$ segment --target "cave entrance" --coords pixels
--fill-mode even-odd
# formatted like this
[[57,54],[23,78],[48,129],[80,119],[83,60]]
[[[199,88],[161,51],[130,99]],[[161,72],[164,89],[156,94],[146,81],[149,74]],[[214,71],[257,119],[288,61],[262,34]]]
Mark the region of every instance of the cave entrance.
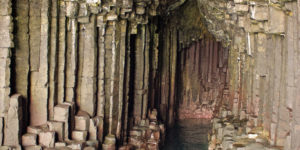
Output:
[[193,42],[187,47],[182,49],[177,52],[177,65],[175,87],[175,107],[174,124],[170,124],[171,126],[167,131],[166,143],[164,149],[168,150],[171,149],[185,150],[200,149],[206,150],[208,145],[207,136],[210,130],[210,119],[212,119],[217,112],[218,108],[222,106],[222,102],[227,96],[226,78],[227,72],[227,62],[228,54],[227,49],[222,48],[221,43],[218,42],[212,39],[207,39],[206,38]]
[[212,39],[207,39],[205,38],[198,41],[194,42],[186,48],[182,48],[178,53],[178,62],[176,74],[177,77],[176,82],[176,93],[177,115],[178,119],[212,119],[216,108],[220,107],[221,102],[224,96],[226,96],[226,85],[227,63],[226,65],[227,57],[227,50],[223,48],[220,43]]
[[[221,42],[208,32],[208,27],[205,23],[203,17],[200,12],[196,1],[186,1],[174,11],[169,12],[157,22],[164,23],[159,26],[160,40],[159,58],[160,78],[161,84],[159,85],[160,91],[160,102],[159,106],[162,119],[168,124],[166,141],[165,145],[165,149],[194,149],[198,146],[202,147],[206,149],[207,138],[201,138],[204,136],[207,137],[210,126],[210,121],[217,113],[218,108],[222,107],[228,96],[228,77],[227,73],[228,67],[228,49],[223,46]],[[166,10],[174,9],[172,3]]]

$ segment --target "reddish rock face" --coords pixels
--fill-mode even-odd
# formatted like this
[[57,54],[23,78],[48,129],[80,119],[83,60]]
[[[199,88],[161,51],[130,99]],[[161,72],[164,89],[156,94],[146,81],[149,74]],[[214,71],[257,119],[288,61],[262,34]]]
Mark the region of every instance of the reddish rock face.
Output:
[[200,106],[202,105],[197,106],[197,104],[190,104],[197,107],[185,107],[179,108],[179,110],[178,115],[179,119],[209,119],[213,118],[213,109],[211,108],[206,107],[208,106]]
[[206,118],[210,119],[214,116],[214,112],[222,101],[224,91],[226,83],[226,76],[227,64],[226,62],[227,58],[226,49],[223,49],[219,42],[217,42],[212,39],[202,39],[201,41],[195,42],[181,52],[179,58],[181,58],[180,73],[178,73],[179,79],[177,86],[177,91],[178,91],[176,99],[180,100],[179,101],[178,115],[179,119],[194,118]]

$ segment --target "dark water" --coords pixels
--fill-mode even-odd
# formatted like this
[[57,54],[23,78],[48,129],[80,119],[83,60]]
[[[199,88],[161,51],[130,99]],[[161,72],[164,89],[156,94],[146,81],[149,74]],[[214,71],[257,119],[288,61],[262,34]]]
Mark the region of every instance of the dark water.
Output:
[[168,130],[168,132],[166,137],[165,146],[161,149],[166,150],[207,150],[208,148],[208,144],[207,135],[210,130],[210,120],[206,119],[184,119],[186,120],[181,120],[177,122],[174,128]]

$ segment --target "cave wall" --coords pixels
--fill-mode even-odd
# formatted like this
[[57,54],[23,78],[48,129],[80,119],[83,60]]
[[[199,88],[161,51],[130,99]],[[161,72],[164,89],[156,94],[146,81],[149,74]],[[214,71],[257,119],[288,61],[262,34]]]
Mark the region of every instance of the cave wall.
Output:
[[210,33],[225,46],[229,48],[229,59],[228,63],[229,71],[229,92],[230,98],[223,102],[225,109],[231,110],[235,116],[246,116],[250,120],[247,126],[254,127],[263,127],[264,133],[269,139],[271,145],[280,146],[285,149],[299,149],[299,115],[299,98],[298,94],[299,88],[298,80],[299,76],[298,70],[299,62],[299,1],[286,1],[282,0],[260,1],[248,1],[244,0],[224,1],[214,1],[198,0],[198,5]]
[[221,105],[223,100],[225,100],[228,93],[227,66],[228,53],[227,49],[222,49],[221,43],[217,42],[213,39],[208,39],[204,38],[191,44],[188,48],[183,49],[179,54],[180,59],[180,63],[177,74],[179,76],[176,84],[177,90],[178,110],[177,114],[179,119],[193,118],[194,119],[201,118],[205,118],[209,119],[213,118],[216,112]]
[[[164,60],[161,67],[162,71],[161,84],[161,114],[165,114],[169,108],[173,108],[172,104],[183,100],[182,97],[174,100],[172,92],[172,73],[174,60],[172,58],[174,45],[179,50],[188,51],[196,45],[197,41],[205,41],[205,39],[214,39],[221,44],[223,49],[228,49],[228,65],[227,84],[221,101],[218,101],[220,107],[215,110],[215,117],[222,117],[224,111],[230,116],[240,119],[240,118],[247,119],[247,125],[248,129],[259,127],[263,129],[262,134],[267,138],[270,145],[277,146],[286,149],[299,149],[299,145],[297,141],[299,137],[298,125],[299,103],[297,92],[299,89],[297,68],[299,61],[298,57],[299,41],[298,29],[299,15],[299,1],[289,1],[281,0],[261,1],[257,0],[253,1],[244,0],[224,1],[217,1],[197,0],[197,2],[193,1],[188,1],[174,11],[167,12],[164,16],[167,16],[164,22],[163,31],[164,47],[161,49]],[[172,40],[174,36],[173,30],[177,30],[175,34],[179,39],[175,45]],[[188,72],[180,70],[184,73],[175,74],[175,81],[181,82],[177,77]],[[170,117],[162,116],[164,120],[170,120]],[[170,116],[174,116],[174,112],[168,112]],[[180,54],[176,53],[177,55],[176,59],[180,59]],[[175,86],[177,89],[185,83]],[[194,9],[196,5],[198,8],[198,12]],[[192,78],[190,75],[186,80]],[[193,90],[199,88],[194,86]],[[188,66],[183,68],[188,70]],[[164,76],[164,69],[166,72]]]
[[[299,63],[299,34],[299,2],[294,0],[272,0],[268,1],[258,0],[251,1],[245,0],[224,1],[216,0],[179,1],[153,0],[134,1],[128,0],[109,0],[105,1],[91,0],[84,1],[70,0],[61,1],[57,0],[1,0],[0,5],[0,141],[0,146],[4,145],[19,148],[21,141],[29,140],[30,146],[53,147],[54,141],[60,141],[62,145],[67,143],[70,147],[83,146],[71,140],[80,139],[90,140],[89,145],[97,140],[103,143],[106,148],[113,148],[116,141],[121,144],[128,142],[138,145],[143,142],[129,136],[140,135],[139,126],[150,126],[152,119],[151,134],[155,132],[155,140],[160,140],[159,134],[164,131],[163,124],[157,124],[156,116],[171,127],[180,113],[181,103],[205,95],[205,92],[181,98],[189,88],[188,82],[195,81],[193,89],[208,89],[208,93],[215,90],[219,91],[216,99],[212,97],[211,102],[215,104],[213,117],[220,117],[222,110],[229,110],[235,118],[247,117],[249,127],[263,127],[263,133],[268,137],[270,144],[290,149],[299,149],[299,97],[298,69]],[[198,74],[189,70],[197,65],[209,69]],[[199,55],[209,47],[210,58]],[[223,55],[224,62],[222,66],[214,59]],[[85,125],[84,129],[75,124],[81,121]],[[50,143],[36,143],[38,138],[42,138],[38,141],[50,141]],[[155,11],[161,2],[160,12]],[[188,56],[200,56],[196,60]],[[209,87],[212,85],[219,84],[217,88]],[[212,52],[216,49],[210,47],[217,47],[218,53]]]
[[[35,149],[61,147],[68,147],[74,149],[83,149],[84,147],[97,148],[103,144],[103,149],[114,149],[116,145],[120,146],[128,142],[135,146],[141,146],[135,135],[140,138],[139,126],[148,131],[146,136],[143,140],[151,140],[155,143],[147,146],[157,147],[163,125],[158,123],[156,118],[157,114],[155,110],[148,109],[148,99],[153,96],[155,90],[150,90],[150,84],[154,83],[158,61],[158,35],[156,31],[156,9],[160,1],[154,0],[148,0],[136,2],[131,0],[118,1],[114,0],[101,1],[97,0],[78,1],[68,0],[24,0],[20,1],[2,0],[0,4],[0,49],[0,104],[0,148]],[[149,123],[153,123],[150,130]],[[147,119],[150,114],[151,120]]]
[[227,72],[228,53],[228,49],[215,39],[213,35],[209,33],[199,9],[196,1],[184,1],[184,4],[180,1],[176,3],[169,1],[171,3],[164,9],[169,11],[162,13],[161,22],[159,28],[160,36],[159,59],[160,65],[157,67],[160,73],[158,78],[159,82],[157,86],[158,92],[155,94],[158,98],[157,106],[160,110],[160,116],[164,122],[168,122],[169,127],[173,125],[175,119],[198,118],[213,118],[218,111],[221,105],[223,100],[228,98],[228,76]]
[[[11,74],[10,70],[11,60],[11,50],[14,46],[12,33],[13,31],[12,12],[11,2],[9,1],[1,1],[0,10],[0,18],[2,21],[0,23],[1,30],[0,31],[0,63],[0,70],[1,74],[0,79],[0,142],[2,146],[2,144],[4,140],[4,133],[8,130],[4,130],[5,128],[4,116],[8,113],[9,107],[10,98],[9,96],[11,92],[10,85],[10,78]],[[16,141],[12,141],[6,140],[6,142],[12,143],[16,143]],[[17,106],[13,106],[14,109]],[[18,127],[18,125],[15,126]]]

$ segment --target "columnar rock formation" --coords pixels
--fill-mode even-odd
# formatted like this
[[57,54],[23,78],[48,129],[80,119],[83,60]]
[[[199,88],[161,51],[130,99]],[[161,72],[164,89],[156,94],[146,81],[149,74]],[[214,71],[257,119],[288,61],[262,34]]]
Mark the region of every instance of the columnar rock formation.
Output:
[[246,1],[242,0],[226,1],[212,1],[198,0],[198,6],[206,21],[209,32],[213,34],[216,39],[222,42],[224,46],[229,46],[229,59],[228,63],[229,69],[229,100],[223,99],[222,104],[232,111],[234,116],[238,116],[246,112],[248,120],[255,120],[255,126],[261,126],[269,139],[270,144],[283,147],[286,149],[300,149],[299,141],[299,97],[297,93],[299,93],[298,74],[297,67],[300,62],[298,58],[299,44],[299,23],[299,1],[283,1],[279,0],[261,1]]
[[176,75],[181,75],[176,87],[177,89],[177,97],[179,105],[178,115],[180,119],[189,118],[212,118],[214,113],[219,106],[219,102],[226,98],[225,96],[228,92],[228,88],[226,83],[227,67],[227,61],[228,51],[222,48],[220,43],[216,42],[212,40],[203,39],[191,45],[188,49],[184,49],[180,54],[179,59],[182,59],[179,67],[181,73]]
[[165,126],[171,127],[177,118],[213,118],[224,117],[242,118],[249,120],[252,128],[260,126],[270,145],[279,146],[292,150],[299,149],[299,99],[297,92],[299,88],[298,80],[299,72],[298,43],[299,1],[273,0],[266,1],[250,0],[99,0],[0,0],[0,148],[33,149],[67,147],[71,149],[93,149],[103,147],[103,149],[115,149],[124,145],[121,149],[138,148],[158,149],[159,141],[163,140]]
[[[22,145],[26,149],[38,149],[42,147],[52,148],[65,146],[76,149],[84,148],[84,145],[96,148],[101,143],[104,149],[110,149],[117,145],[127,144],[127,132],[144,121],[149,126],[151,122],[147,121],[148,113],[148,92],[150,73],[150,59],[157,63],[157,57],[150,57],[150,53],[157,51],[157,47],[150,47],[150,38],[156,34],[150,23],[154,18],[159,1],[153,0],[134,2],[130,0],[118,1],[110,1],[90,0],[86,1],[68,0],[64,1],[58,0],[25,0],[19,1],[3,0],[1,4],[1,44],[1,97],[0,114],[1,120],[0,145],[18,148]],[[161,128],[156,128],[157,120],[153,120],[154,126],[149,133],[160,132]],[[10,96],[15,93],[19,95]]]

